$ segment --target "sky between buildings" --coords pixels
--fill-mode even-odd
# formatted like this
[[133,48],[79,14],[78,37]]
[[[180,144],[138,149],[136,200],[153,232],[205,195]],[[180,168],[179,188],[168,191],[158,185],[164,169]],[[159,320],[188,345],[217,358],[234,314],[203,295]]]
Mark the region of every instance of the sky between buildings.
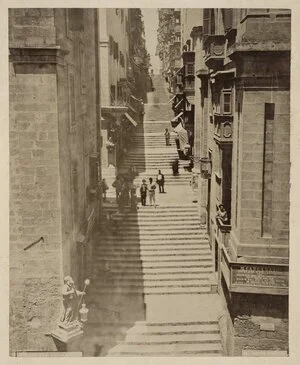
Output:
[[146,47],[151,57],[151,62],[154,73],[155,74],[159,74],[160,66],[160,62],[159,57],[155,55],[157,43],[158,16],[158,9],[156,8],[141,8],[142,12],[144,21],[145,29],[145,33]]

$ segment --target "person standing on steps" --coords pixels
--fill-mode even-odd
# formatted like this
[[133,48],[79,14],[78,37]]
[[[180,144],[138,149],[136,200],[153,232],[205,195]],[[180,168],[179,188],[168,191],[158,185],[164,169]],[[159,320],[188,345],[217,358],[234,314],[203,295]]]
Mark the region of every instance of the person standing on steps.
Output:
[[142,206],[146,206],[146,199],[147,195],[148,187],[146,183],[146,181],[144,178],[142,181],[142,186],[141,184],[140,190],[141,202]]
[[173,176],[177,176],[179,173],[179,161],[177,158],[172,164],[172,166]]
[[165,181],[164,176],[161,172],[161,170],[158,170],[158,173],[156,181],[159,187],[159,193],[164,193],[164,183]]
[[156,185],[155,181],[154,183],[152,178],[149,178],[149,197],[150,205],[156,207],[155,202],[155,193]]
[[133,181],[132,179],[130,186],[130,201],[131,211],[136,211],[137,209],[137,203],[136,190],[136,186]]
[[115,188],[116,192],[116,203],[118,204],[120,196],[122,185],[122,180],[120,175],[117,175],[116,179],[113,183],[112,186]]
[[166,129],[164,134],[165,136],[166,146],[170,146],[170,133],[166,127]]
[[101,188],[103,199],[103,201],[106,201],[106,193],[108,189],[109,191],[109,188],[107,184],[105,179],[103,178],[101,182]]

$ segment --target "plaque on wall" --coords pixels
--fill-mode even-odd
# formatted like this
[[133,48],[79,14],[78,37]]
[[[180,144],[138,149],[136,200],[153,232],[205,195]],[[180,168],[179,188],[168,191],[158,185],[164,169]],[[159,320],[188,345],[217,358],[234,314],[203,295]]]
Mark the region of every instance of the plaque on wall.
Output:
[[233,264],[231,268],[231,284],[232,288],[237,287],[250,287],[257,288],[276,289],[280,290],[288,288],[288,266],[282,266],[254,264]]

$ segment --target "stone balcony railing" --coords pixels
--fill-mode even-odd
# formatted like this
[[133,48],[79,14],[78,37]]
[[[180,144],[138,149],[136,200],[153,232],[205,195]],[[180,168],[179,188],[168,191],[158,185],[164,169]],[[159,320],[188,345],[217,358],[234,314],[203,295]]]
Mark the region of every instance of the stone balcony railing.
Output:
[[210,68],[216,68],[219,66],[221,66],[224,60],[225,56],[225,36],[223,35],[209,35],[206,39],[204,43],[205,55],[204,60],[205,58],[205,64]]

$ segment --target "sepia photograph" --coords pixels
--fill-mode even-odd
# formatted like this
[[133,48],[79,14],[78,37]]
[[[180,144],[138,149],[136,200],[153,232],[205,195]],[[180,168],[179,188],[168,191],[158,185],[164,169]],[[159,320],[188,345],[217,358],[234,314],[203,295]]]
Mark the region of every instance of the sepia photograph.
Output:
[[9,357],[286,357],[290,355],[289,334],[290,140],[291,8],[145,8],[141,6],[129,8],[60,8],[8,7],[8,22],[9,152]]

